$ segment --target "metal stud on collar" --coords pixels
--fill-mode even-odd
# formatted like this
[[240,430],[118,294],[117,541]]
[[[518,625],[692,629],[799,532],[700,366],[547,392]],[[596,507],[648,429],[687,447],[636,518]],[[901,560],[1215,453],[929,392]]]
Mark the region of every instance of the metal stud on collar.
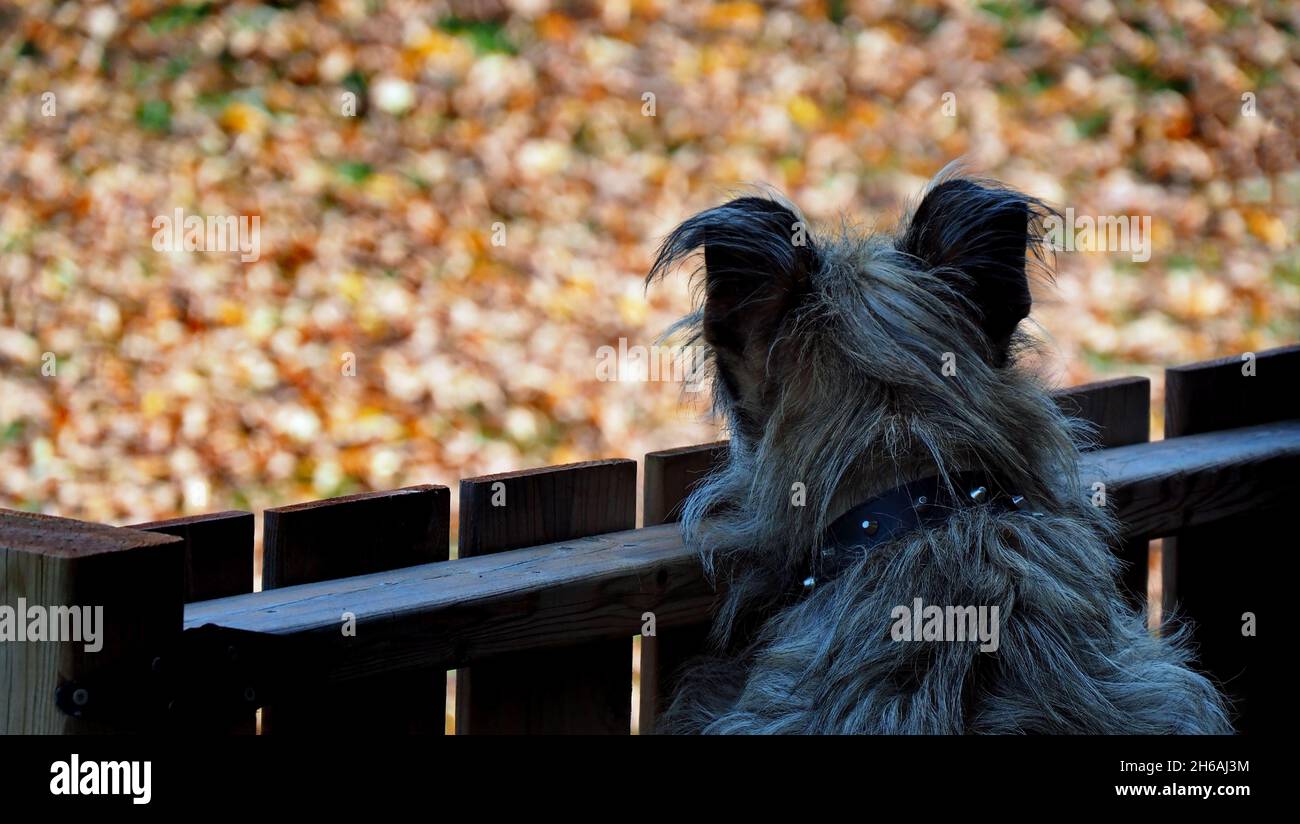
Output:
[[984,502],[987,497],[987,489],[983,486],[978,486],[968,494],[969,496],[974,503],[979,504]]

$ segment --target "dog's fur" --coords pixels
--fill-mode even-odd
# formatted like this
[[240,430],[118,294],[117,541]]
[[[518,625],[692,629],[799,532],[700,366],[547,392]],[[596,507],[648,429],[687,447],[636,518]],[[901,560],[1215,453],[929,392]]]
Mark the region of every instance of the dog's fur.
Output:
[[[686,667],[658,731],[728,733],[1231,733],[1223,697],[1207,679],[1190,668],[1185,634],[1172,624],[1154,636],[1117,588],[1114,526],[1081,488],[1075,464],[1085,425],[1061,415],[1040,382],[1015,364],[1029,341],[1017,328],[1030,309],[1029,274],[1045,270],[1041,226],[1046,210],[1042,203],[998,185],[945,173],[935,181],[897,234],[859,236],[850,230],[797,242],[803,223],[792,206],[767,197],[744,197],[690,218],[667,237],[647,280],[651,283],[702,247],[698,309],[672,328],[711,353],[715,407],[731,432],[729,460],[696,489],[685,506],[682,529],[722,591],[712,633],[714,655]],[[854,505],[909,480],[979,468],[1031,499],[1042,516],[968,506],[942,524],[892,539],[804,598],[796,593],[828,524]],[[891,639],[892,610],[917,598],[936,605],[997,605],[1001,615],[1000,648],[988,654],[969,642],[899,642]],[[806,506],[794,506],[796,483],[806,488]],[[956,374],[943,375],[945,352],[955,358]]]

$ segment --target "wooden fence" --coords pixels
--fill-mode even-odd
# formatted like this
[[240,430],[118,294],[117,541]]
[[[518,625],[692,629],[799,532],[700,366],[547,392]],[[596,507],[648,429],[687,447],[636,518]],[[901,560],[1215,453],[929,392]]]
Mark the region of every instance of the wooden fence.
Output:
[[[442,733],[446,671],[455,668],[458,733],[628,733],[631,720],[633,641],[652,612],[657,634],[642,638],[640,725],[651,730],[679,664],[700,650],[715,595],[673,523],[692,485],[727,453],[726,442],[651,453],[644,458],[643,528],[636,530],[637,463],[607,460],[461,480],[459,559],[448,560],[450,491],[444,486],[418,486],[269,509],[264,518],[264,591],[253,594],[254,518],[249,512],[224,512],[120,528],[0,509],[0,605],[103,605],[102,649],[90,653],[82,642],[0,642],[0,730],[9,733],[120,732],[159,728],[249,733],[261,707],[263,734],[348,730]],[[1243,732],[1269,720],[1261,701],[1261,653],[1242,621],[1275,612],[1262,587],[1276,567],[1276,550],[1296,545],[1293,533],[1280,531],[1282,514],[1300,492],[1300,346],[1169,369],[1166,374],[1165,441],[1149,442],[1150,386],[1145,378],[1124,378],[1058,392],[1058,404],[1097,425],[1099,448],[1086,454],[1079,469],[1086,488],[1100,480],[1124,527],[1125,584],[1135,601],[1146,603],[1149,540],[1163,537],[1164,603],[1193,619],[1204,665],[1233,695]]]

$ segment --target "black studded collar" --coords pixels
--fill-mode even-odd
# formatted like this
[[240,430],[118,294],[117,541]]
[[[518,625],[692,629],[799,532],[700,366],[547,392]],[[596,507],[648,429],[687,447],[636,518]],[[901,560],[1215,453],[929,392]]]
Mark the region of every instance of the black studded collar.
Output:
[[809,591],[818,583],[833,579],[845,568],[873,548],[901,534],[918,527],[943,521],[958,508],[983,505],[996,507],[1004,511],[1024,510],[1029,506],[1024,496],[1006,493],[983,472],[971,471],[951,476],[951,487],[935,476],[904,484],[853,507],[838,518],[829,526],[822,546],[813,559],[809,577],[803,581],[803,590]]

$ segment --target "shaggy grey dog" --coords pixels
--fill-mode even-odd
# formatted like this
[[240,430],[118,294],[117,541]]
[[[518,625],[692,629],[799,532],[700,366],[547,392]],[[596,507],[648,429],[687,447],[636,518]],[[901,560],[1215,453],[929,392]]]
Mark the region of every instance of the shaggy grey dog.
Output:
[[[703,265],[695,274],[699,308],[672,328],[710,352],[716,410],[731,430],[729,461],[698,486],[683,511],[683,532],[722,591],[712,631],[714,654],[685,668],[658,731],[728,733],[1231,733],[1223,697],[1208,680],[1191,669],[1184,634],[1171,626],[1155,637],[1118,590],[1114,526],[1079,486],[1076,464],[1083,426],[1061,414],[1040,382],[1015,365],[1028,340],[1016,329],[1030,310],[1029,275],[1043,270],[1042,203],[992,183],[946,174],[935,181],[896,235],[814,237],[791,206],[763,197],[743,197],[688,219],[667,237],[647,280],[651,283],[703,247]],[[809,591],[801,586],[832,522],[853,506],[902,484],[933,475],[950,487],[958,472],[978,470],[1032,499],[1034,512],[987,506],[955,507],[944,521],[897,533]],[[971,641],[894,641],[895,609],[920,599],[927,604],[998,607],[1000,642],[994,653]]]

